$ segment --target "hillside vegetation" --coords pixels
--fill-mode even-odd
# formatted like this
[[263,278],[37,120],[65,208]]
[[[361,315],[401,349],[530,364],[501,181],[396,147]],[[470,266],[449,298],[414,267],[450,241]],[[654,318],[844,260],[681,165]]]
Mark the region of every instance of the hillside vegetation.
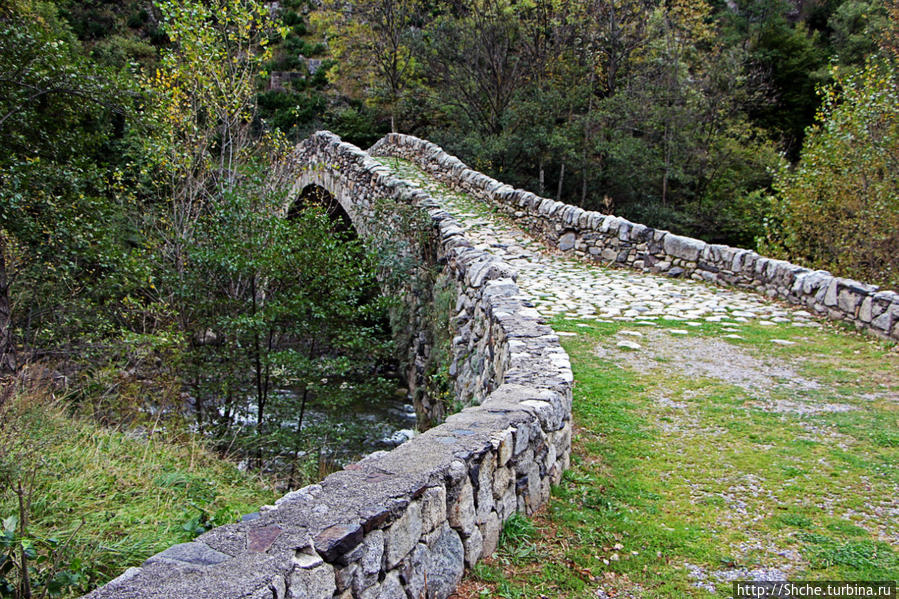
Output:
[[535,193],[713,242],[756,248],[812,266],[882,284],[897,285],[897,216],[896,54],[896,3],[847,0],[788,1],[582,0],[440,2],[361,0],[349,3],[328,1],[312,18],[336,60],[327,73],[337,91],[349,98],[361,98],[387,126],[434,140],[478,170]]
[[35,379],[12,392],[0,406],[0,497],[0,597],[25,595],[20,585],[22,555],[28,556],[29,584],[34,596],[80,595],[173,544],[188,541],[213,526],[233,522],[243,514],[254,512],[277,497],[272,486],[257,475],[242,472],[206,448],[203,440],[193,435],[175,434],[160,427],[125,430],[103,427],[90,418],[74,415],[62,399],[55,399],[47,380]]

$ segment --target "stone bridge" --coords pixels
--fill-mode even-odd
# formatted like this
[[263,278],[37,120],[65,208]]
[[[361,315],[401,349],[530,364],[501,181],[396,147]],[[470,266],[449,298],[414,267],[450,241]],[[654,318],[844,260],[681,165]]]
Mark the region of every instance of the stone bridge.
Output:
[[[750,251],[706,243],[549,200],[510,187],[474,171],[430,142],[398,134],[387,135],[366,153],[322,131],[297,146],[297,192],[313,184],[328,190],[346,211],[363,238],[402,240],[394,247],[422,263],[430,290],[406,287],[411,385],[420,387],[437,336],[427,312],[437,289],[451,300],[450,371],[456,403],[469,407],[444,418],[441,404],[418,392],[415,405],[422,419],[443,421],[392,451],[374,454],[318,483],[290,493],[240,523],[213,529],[194,541],[169,548],[87,596],[94,598],[156,597],[213,598],[408,599],[448,597],[470,566],[496,549],[502,522],[517,512],[529,514],[542,505],[568,465],[571,442],[572,376],[568,359],[543,317],[566,314],[576,317],[631,319],[788,319],[813,326],[817,317],[843,320],[880,336],[899,339],[899,294],[764,257]],[[536,243],[476,213],[474,205],[501,211],[508,224],[530,232]],[[421,231],[411,237],[398,216],[411,211],[421,216]],[[412,165],[386,167],[384,157],[399,157]],[[589,263],[613,263],[629,269],[601,269]]]

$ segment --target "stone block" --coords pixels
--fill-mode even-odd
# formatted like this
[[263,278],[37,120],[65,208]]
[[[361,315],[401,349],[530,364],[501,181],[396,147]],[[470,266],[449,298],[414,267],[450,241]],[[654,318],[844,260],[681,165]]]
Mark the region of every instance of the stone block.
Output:
[[426,577],[427,575],[425,562],[428,551],[427,545],[423,543],[419,543],[409,556],[408,556],[399,569],[401,580],[404,584],[405,589],[407,596],[419,598],[426,596]]
[[514,473],[512,469],[507,467],[500,467],[496,469],[494,476],[493,488],[494,492],[494,499],[498,500],[502,498],[506,491],[513,482],[514,478]]
[[427,583],[427,598],[432,599],[447,599],[453,592],[461,580],[464,572],[465,556],[463,544],[458,534],[449,525],[444,525],[442,533],[432,545],[426,559]]
[[458,495],[449,507],[448,514],[448,521],[451,526],[465,535],[470,534],[475,524],[475,508],[473,491],[473,487],[467,476],[461,484]]
[[476,498],[476,522],[481,523],[494,508],[495,503],[494,500],[493,483],[495,468],[495,456],[492,452],[488,452],[482,460],[478,472],[478,486]]
[[823,299],[823,304],[828,307],[832,307],[837,305],[838,297],[838,288],[839,284],[837,278],[832,278],[825,291]]
[[335,579],[336,589],[339,594],[350,588],[354,580],[358,575],[359,565],[355,563],[352,563],[335,571]]
[[497,466],[504,466],[508,463],[512,456],[514,445],[514,430],[511,428],[506,428],[500,435],[500,439],[497,450]]
[[143,563],[143,567],[162,562],[172,562],[201,567],[212,566],[230,560],[231,556],[212,549],[202,542],[189,542],[175,545],[149,558]]
[[385,542],[385,536],[383,531],[379,530],[375,530],[368,534],[363,541],[363,553],[359,563],[359,567],[355,573],[355,577],[353,581],[353,590],[358,595],[363,590],[374,585],[377,581],[383,566],[383,561]]
[[706,245],[704,242],[692,238],[675,235],[670,233],[663,239],[663,246],[665,253],[671,256],[690,261],[696,261]]
[[603,261],[612,262],[617,260],[618,256],[618,251],[609,247],[605,247],[602,251],[600,255]]
[[446,490],[443,486],[428,488],[421,498],[423,530],[424,533],[430,532],[443,524],[447,517]]
[[562,251],[569,251],[575,247],[576,237],[576,233],[570,231],[563,234],[559,239],[558,244],[558,248]]
[[401,582],[400,581],[399,572],[393,571],[388,573],[384,580],[380,585],[377,596],[377,599],[407,599],[405,591]]
[[605,215],[599,227],[599,231],[602,233],[617,232],[620,221],[617,217],[610,215]]
[[854,317],[856,315],[856,311],[863,298],[863,297],[853,290],[849,288],[841,288],[838,295],[837,301],[837,305],[841,311]]
[[876,317],[872,319],[871,324],[874,328],[884,332],[889,332],[893,322],[891,311],[888,310]]
[[463,541],[464,548],[465,564],[468,568],[472,568],[483,555],[483,537],[478,527],[475,527],[470,536]]
[[422,536],[422,521],[421,506],[419,502],[411,502],[402,516],[390,526],[386,536],[387,569],[392,569],[412,550]]
[[295,566],[290,576],[290,582],[288,595],[289,599],[330,599],[337,590],[334,568],[329,564],[323,562],[307,567],[303,564],[310,563],[298,554],[299,560],[295,559]]
[[530,427],[526,424],[521,424],[515,431],[515,438],[514,455],[519,455],[527,449],[530,438]]
[[498,546],[501,529],[501,523],[498,516],[495,512],[491,512],[486,521],[479,526],[483,539],[483,555],[488,556],[493,554]]
[[513,480],[511,485],[507,489],[497,507],[501,518],[505,520],[511,516],[517,510],[516,481]]

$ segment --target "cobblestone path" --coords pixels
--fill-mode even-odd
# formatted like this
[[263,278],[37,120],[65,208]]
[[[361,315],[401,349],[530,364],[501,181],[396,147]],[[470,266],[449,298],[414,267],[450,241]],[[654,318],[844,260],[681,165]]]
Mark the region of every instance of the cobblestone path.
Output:
[[529,295],[540,315],[550,318],[560,315],[579,319],[590,318],[612,321],[652,321],[658,319],[684,321],[685,326],[696,325],[702,321],[730,323],[735,334],[741,324],[754,320],[763,323],[790,323],[814,327],[821,326],[806,311],[769,301],[756,294],[718,287],[692,280],[683,280],[592,264],[548,250],[504,217],[491,213],[489,207],[428,178],[426,174],[408,163],[384,159],[385,163],[397,170],[403,178],[424,188],[461,222],[468,238],[479,247],[501,257],[518,270],[518,283],[525,294]]

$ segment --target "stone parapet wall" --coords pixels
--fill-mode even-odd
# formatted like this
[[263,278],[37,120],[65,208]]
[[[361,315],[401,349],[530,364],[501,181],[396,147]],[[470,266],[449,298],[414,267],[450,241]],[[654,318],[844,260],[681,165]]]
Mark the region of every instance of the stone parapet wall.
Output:
[[447,597],[459,582],[465,569],[495,550],[503,521],[516,512],[531,513],[548,499],[551,484],[558,482],[569,461],[571,437],[571,372],[568,359],[550,328],[539,322],[533,309],[521,298],[513,269],[495,257],[472,247],[459,225],[422,190],[408,186],[362,151],[327,132],[319,132],[298,146],[295,159],[304,167],[297,188],[313,182],[326,188],[339,200],[363,235],[383,234],[384,224],[369,220],[375,202],[384,199],[421,207],[430,216],[437,263],[458,292],[452,345],[457,389],[464,403],[478,402],[392,451],[379,452],[315,484],[290,493],[240,523],[216,528],[190,542],[169,548],[88,595],[91,599],[135,598],[298,599],[410,599]]
[[715,244],[658,230],[617,217],[558,202],[509,186],[469,168],[457,158],[448,154],[435,144],[412,136],[390,133],[368,150],[373,155],[394,156],[409,160],[438,180],[502,210],[522,227],[549,246],[593,261],[617,264],[655,273],[692,278],[722,285],[753,289],[768,296],[804,306],[814,313],[835,320],[842,320],[883,337],[899,339],[899,294],[849,279],[834,276],[825,271],[808,269],[785,261],[764,257],[753,251]]

